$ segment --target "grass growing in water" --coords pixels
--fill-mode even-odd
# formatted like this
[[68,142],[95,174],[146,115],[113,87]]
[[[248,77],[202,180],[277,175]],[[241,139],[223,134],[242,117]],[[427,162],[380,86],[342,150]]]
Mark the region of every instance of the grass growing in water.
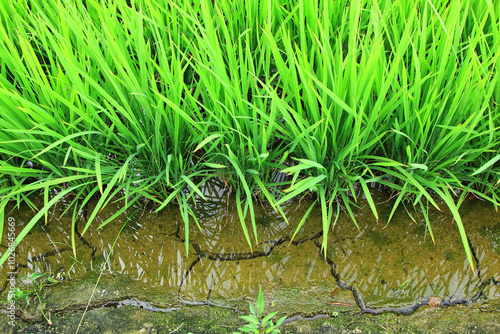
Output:
[[[26,1],[0,3],[0,129],[0,232],[6,205],[10,200],[28,203],[38,212],[15,239],[16,246],[57,201],[68,195],[73,200],[73,218],[92,196],[101,196],[82,233],[86,232],[99,210],[114,198],[126,199],[123,210],[143,196],[158,204],[158,211],[172,201],[180,205],[188,242],[190,222],[198,223],[189,205],[196,193],[203,198],[199,184],[217,176],[236,194],[241,225],[250,247],[258,238],[253,205],[256,196],[266,200],[281,214],[280,204],[302,194],[313,193],[322,209],[324,235],[335,222],[335,213],[343,207],[356,223],[352,209],[358,196],[365,196],[377,220],[378,214],[368,186],[377,182],[395,191],[394,211],[403,202],[422,208],[432,237],[432,230],[426,215],[428,206],[438,207],[436,198],[442,198],[455,217],[469,262],[474,266],[458,208],[469,193],[499,205],[500,102],[499,57],[500,43],[498,1],[351,1],[184,1],[168,0],[72,2],[68,0]],[[28,196],[41,193],[45,200],[44,208],[35,208]],[[279,183],[272,176],[280,170],[291,176]],[[3,264],[9,254],[7,250],[0,260]]]

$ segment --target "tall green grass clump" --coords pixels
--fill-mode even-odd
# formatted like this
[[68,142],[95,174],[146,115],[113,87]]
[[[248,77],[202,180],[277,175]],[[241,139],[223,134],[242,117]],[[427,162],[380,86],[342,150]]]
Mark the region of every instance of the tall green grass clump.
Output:
[[[499,205],[500,159],[499,1],[416,1],[219,1],[197,0],[189,2],[173,0],[113,1],[21,1],[0,3],[0,129],[1,231],[7,202],[28,203],[38,212],[16,238],[16,246],[53,205],[66,196],[71,199],[74,219],[92,197],[100,198],[83,231],[88,229],[99,210],[114,199],[126,200],[122,211],[142,197],[158,204],[158,211],[172,201],[179,205],[186,227],[186,252],[188,247],[190,222],[198,223],[191,207],[195,194],[204,198],[199,186],[213,177],[222,179],[228,191],[236,194],[241,225],[250,247],[258,238],[253,205],[255,199],[265,200],[287,220],[280,204],[311,192],[322,210],[324,235],[334,226],[340,210],[345,210],[356,224],[353,208],[359,196],[365,196],[376,219],[379,215],[369,189],[374,184],[384,185],[396,195],[392,215],[398,206],[410,204],[422,210],[432,238],[432,229],[426,213],[430,206],[438,208],[439,197],[453,214],[472,268],[472,258],[458,208],[468,193]],[[29,198],[34,194],[43,194],[44,208],[36,208]],[[284,179],[275,177],[281,172],[289,175]],[[5,251],[0,263],[9,255]]]

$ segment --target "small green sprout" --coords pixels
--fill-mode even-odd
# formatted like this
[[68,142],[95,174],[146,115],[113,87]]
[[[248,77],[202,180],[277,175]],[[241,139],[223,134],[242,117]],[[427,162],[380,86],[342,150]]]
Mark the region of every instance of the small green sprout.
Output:
[[[264,302],[263,295],[260,285],[259,287],[259,294],[258,299],[256,305],[257,309],[249,302],[250,315],[240,316],[240,318],[249,322],[244,326],[239,328],[239,330],[245,333],[253,333],[257,334],[264,333],[280,333],[279,326],[283,324],[283,323],[286,318],[286,316],[279,319],[275,325],[272,320],[272,319],[278,312],[273,312],[263,317],[264,309]],[[239,334],[239,332],[236,332],[232,334]]]

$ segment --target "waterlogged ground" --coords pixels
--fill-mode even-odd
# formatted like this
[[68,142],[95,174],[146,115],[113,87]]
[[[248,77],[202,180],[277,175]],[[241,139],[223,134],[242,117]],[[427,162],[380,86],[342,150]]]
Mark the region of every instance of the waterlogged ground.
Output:
[[[320,211],[315,209],[292,241],[293,233],[312,202],[307,198],[283,206],[290,224],[264,204],[256,207],[258,243],[249,248],[241,228],[233,198],[227,197],[217,185],[211,183],[203,189],[210,200],[193,207],[200,223],[201,231],[192,221],[188,254],[186,254],[185,226],[178,211],[173,206],[156,213],[149,203],[138,204],[101,229],[96,228],[119,210],[123,203],[110,203],[82,235],[95,203],[91,203],[79,216],[75,229],[76,258],[71,246],[71,213],[61,216],[68,204],[61,201],[47,218],[47,224],[43,218],[16,249],[17,287],[29,291],[29,280],[22,278],[36,271],[59,282],[43,289],[42,306],[46,317],[50,316],[53,325],[49,326],[43,316],[38,301],[32,299],[29,306],[22,299],[16,302],[16,327],[9,327],[7,315],[0,316],[0,333],[16,328],[21,332],[74,332],[87,308],[81,332],[135,332],[152,333],[231,332],[243,324],[237,317],[248,311],[248,301],[255,302],[260,284],[264,292],[267,312],[275,311],[292,319],[283,328],[283,332],[376,332],[397,331],[472,332],[476,328],[491,333],[499,332],[500,306],[500,216],[491,205],[471,198],[465,201],[460,210],[467,231],[477,269],[474,273],[467,262],[457,228],[444,203],[438,203],[444,211],[430,209],[428,213],[435,241],[433,242],[421,213],[402,205],[391,221],[387,222],[392,204],[388,194],[381,189],[373,189],[374,200],[378,203],[379,221],[373,217],[366,202],[360,198],[356,215],[358,226],[342,211],[329,235],[326,256],[320,251],[323,240]],[[16,223],[16,234],[20,232],[35,213],[26,207],[8,214]],[[3,301],[10,287],[7,280],[10,269],[5,264],[0,271]],[[4,232],[2,245],[6,245],[7,237]]]

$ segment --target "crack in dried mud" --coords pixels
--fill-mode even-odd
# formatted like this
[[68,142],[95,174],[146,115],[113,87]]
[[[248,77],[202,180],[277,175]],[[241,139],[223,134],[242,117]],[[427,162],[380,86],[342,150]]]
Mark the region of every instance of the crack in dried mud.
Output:
[[[178,295],[179,305],[171,307],[156,306],[147,301],[142,301],[132,296],[126,296],[92,301],[87,310],[100,308],[129,306],[140,307],[148,311],[157,312],[171,312],[179,310],[184,306],[209,306],[230,309],[238,313],[246,313],[234,307],[218,305],[209,300],[212,290],[213,278],[206,301],[188,301],[182,300],[180,294],[184,283],[192,270],[203,257],[213,261],[231,261],[248,260],[268,256],[272,253],[276,246],[289,242],[295,246],[307,241],[313,241],[317,247],[321,250],[319,239],[324,233],[319,232],[311,236],[292,241],[289,236],[283,236],[276,240],[265,241],[261,244],[270,244],[270,248],[266,251],[243,252],[227,254],[223,253],[214,253],[204,249],[195,241],[190,242],[196,253],[197,257],[188,267],[179,285]],[[340,289],[351,291],[361,314],[365,313],[375,315],[384,313],[411,314],[424,305],[429,305],[430,297],[416,299],[412,304],[396,307],[390,307],[372,308],[368,306],[357,288],[343,282],[337,270],[335,260],[325,256],[325,260],[331,267],[330,271]],[[461,304],[470,305],[478,300],[483,294],[485,287],[489,284],[500,285],[500,282],[493,277],[486,279],[481,278],[481,269],[479,259],[469,238],[469,245],[477,268],[475,273],[480,280],[479,291],[471,298],[456,296],[448,296],[441,300],[439,306],[448,307]],[[85,205],[78,221],[75,225],[75,231],[82,243],[92,250],[91,259],[95,259],[96,247],[82,236],[78,228],[80,222],[87,222],[87,205]],[[84,312],[87,306],[86,304],[74,304],[59,308],[51,309],[50,312],[62,315],[74,312]],[[43,321],[43,316],[39,314],[31,314],[21,310],[16,310],[16,316],[27,322],[31,323]],[[298,314],[293,315],[285,320],[284,324],[300,320],[314,320],[329,316],[319,313],[308,317]],[[53,250],[36,256],[34,260],[46,258],[71,249],[66,247],[59,250]],[[186,243],[180,235],[180,226],[178,225],[175,233],[169,235],[175,236],[178,241]],[[6,280],[0,292],[6,289],[9,280]],[[17,263],[17,267],[26,267],[26,265]]]
[[[331,273],[335,279],[338,286],[342,289],[351,291],[356,303],[360,310],[361,314],[366,313],[374,315],[385,313],[391,313],[408,315],[416,311],[420,307],[424,305],[429,305],[430,297],[426,297],[415,300],[411,305],[408,305],[396,307],[383,307],[375,309],[367,306],[359,290],[355,287],[347,284],[342,281],[340,275],[337,271],[335,262],[327,256],[325,259],[331,266]],[[483,284],[481,284],[480,289],[474,297],[468,298],[457,296],[448,296],[443,299],[438,306],[445,307],[453,306],[461,304],[470,305],[479,299],[483,293]],[[321,249],[321,245],[316,238],[315,243],[318,248]],[[479,273],[479,262],[476,255],[477,272]]]

